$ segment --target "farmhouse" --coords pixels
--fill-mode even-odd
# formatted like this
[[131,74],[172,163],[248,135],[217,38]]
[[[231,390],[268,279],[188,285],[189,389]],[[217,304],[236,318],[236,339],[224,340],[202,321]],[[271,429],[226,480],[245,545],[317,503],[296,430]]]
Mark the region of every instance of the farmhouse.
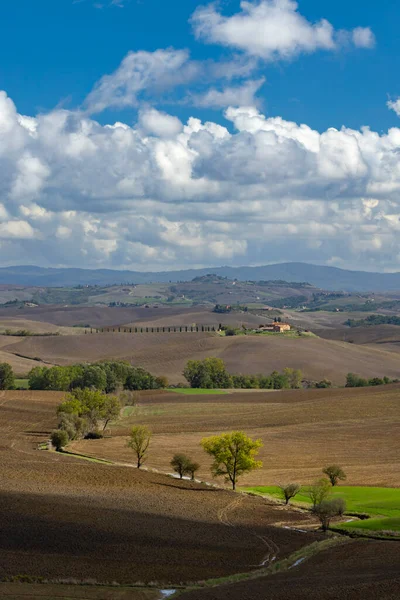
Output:
[[286,331],[290,331],[291,329],[291,325],[287,323],[279,322],[274,322],[266,325],[260,326],[259,330],[264,331],[283,333]]
[[273,331],[282,333],[286,331],[290,331],[291,329],[291,325],[287,323],[277,322],[276,321],[273,325]]

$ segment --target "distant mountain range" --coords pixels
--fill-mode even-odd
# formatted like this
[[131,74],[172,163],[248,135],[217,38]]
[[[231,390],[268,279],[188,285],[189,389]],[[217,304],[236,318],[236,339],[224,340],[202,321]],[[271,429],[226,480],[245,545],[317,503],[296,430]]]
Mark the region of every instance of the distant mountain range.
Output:
[[10,284],[28,286],[51,287],[66,287],[80,285],[105,285],[135,283],[135,284],[189,281],[196,277],[212,273],[220,276],[244,281],[279,280],[295,282],[307,282],[317,287],[328,290],[339,290],[352,292],[385,291],[400,291],[400,273],[375,273],[359,271],[351,271],[332,267],[293,262],[253,267],[230,267],[226,266],[163,272],[139,272],[124,270],[101,269],[97,270],[72,268],[47,268],[31,266],[0,267],[0,284]]

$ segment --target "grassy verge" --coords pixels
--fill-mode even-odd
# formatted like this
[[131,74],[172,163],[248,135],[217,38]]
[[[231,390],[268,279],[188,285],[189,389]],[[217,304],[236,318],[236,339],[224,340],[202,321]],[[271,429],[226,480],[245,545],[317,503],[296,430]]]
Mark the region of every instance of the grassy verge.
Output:
[[183,394],[188,395],[223,395],[229,393],[225,390],[221,389],[212,389],[190,388],[168,388],[166,391]]
[[66,450],[64,450],[58,453],[61,455],[66,455],[85,460],[92,462],[104,464],[112,465],[115,464],[111,461],[104,459],[93,457],[89,455],[82,454],[73,452]]

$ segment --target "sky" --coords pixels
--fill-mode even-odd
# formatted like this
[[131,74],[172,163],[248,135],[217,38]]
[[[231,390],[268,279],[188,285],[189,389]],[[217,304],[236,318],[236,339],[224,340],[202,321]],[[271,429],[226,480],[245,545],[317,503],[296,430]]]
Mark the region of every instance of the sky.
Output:
[[145,271],[223,265],[258,265],[278,262],[299,261],[373,271],[400,271],[400,84],[398,80],[400,44],[397,28],[400,6],[395,0],[385,0],[384,6],[372,0],[263,0],[204,2],[189,0],[9,0],[2,2],[0,30],[0,265],[72,266],[90,268],[125,268]]

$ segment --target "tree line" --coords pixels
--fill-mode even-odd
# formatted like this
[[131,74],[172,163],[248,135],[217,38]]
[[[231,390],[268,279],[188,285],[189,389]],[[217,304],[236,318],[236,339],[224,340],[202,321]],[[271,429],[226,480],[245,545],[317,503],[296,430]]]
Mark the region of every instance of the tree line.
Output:
[[40,367],[33,368],[28,376],[30,390],[70,391],[79,388],[95,389],[107,393],[113,393],[121,388],[129,390],[141,390],[158,389],[167,387],[169,381],[164,377],[156,377],[141,367],[135,367],[124,361],[104,361],[94,364],[78,364],[70,366]]
[[224,361],[219,358],[212,357],[202,360],[189,360],[183,372],[184,376],[192,388],[214,389],[227,389],[231,388],[250,389],[297,389],[302,387],[302,382],[303,376],[301,370],[297,369],[285,368],[282,373],[274,371],[269,375],[240,375],[230,374],[227,370]]

